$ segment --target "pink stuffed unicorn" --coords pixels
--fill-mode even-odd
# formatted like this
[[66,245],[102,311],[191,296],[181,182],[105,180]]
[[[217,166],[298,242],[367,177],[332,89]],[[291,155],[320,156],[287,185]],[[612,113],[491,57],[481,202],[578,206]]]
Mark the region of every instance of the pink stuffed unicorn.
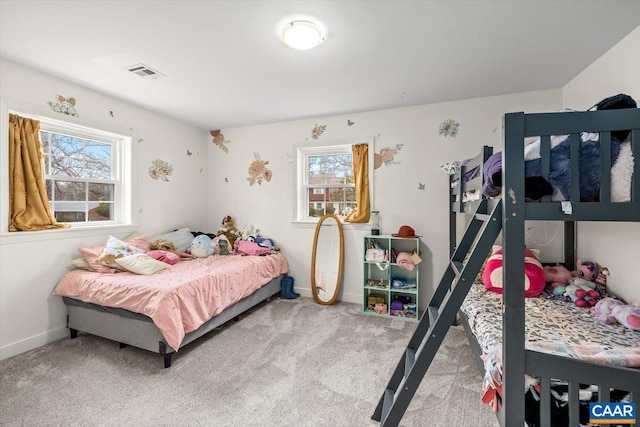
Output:
[[591,308],[591,312],[601,324],[611,324],[618,323],[630,329],[640,330],[640,301],[638,301],[632,305],[625,304],[621,301],[614,298],[607,297],[597,302],[595,306]]

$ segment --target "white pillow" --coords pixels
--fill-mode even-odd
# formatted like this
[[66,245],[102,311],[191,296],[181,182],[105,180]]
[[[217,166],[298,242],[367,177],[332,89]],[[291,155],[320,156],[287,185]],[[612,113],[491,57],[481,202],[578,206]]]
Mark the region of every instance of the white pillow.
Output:
[[117,264],[116,259],[135,254],[145,253],[144,250],[124,241],[118,239],[110,235],[101,254],[97,259],[97,262],[108,267],[114,268],[122,270],[122,267]]
[[170,268],[170,265],[152,258],[146,254],[135,254],[116,259],[115,261],[122,267],[129,271],[137,274],[146,275],[151,274],[164,269]]
[[171,232],[156,236],[149,240],[150,242],[154,242],[158,240],[167,240],[173,243],[176,250],[180,252],[184,252],[188,250],[194,237],[189,228],[183,228]]

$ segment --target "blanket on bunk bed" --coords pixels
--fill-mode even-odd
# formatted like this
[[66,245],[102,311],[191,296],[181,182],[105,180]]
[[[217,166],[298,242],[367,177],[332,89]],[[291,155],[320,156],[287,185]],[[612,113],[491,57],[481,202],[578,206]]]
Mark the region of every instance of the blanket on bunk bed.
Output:
[[254,292],[275,278],[287,272],[288,266],[284,255],[278,253],[264,256],[214,255],[176,264],[150,275],[142,275],[126,272],[108,274],[78,269],[66,273],[57,284],[54,294],[104,306],[124,309],[150,317],[173,349],[178,350],[185,334],[193,331],[228,307]]
[[[542,176],[542,165],[539,139],[525,146],[525,197],[530,200],[539,200],[548,195],[554,201],[570,200],[571,180],[570,154],[571,138],[568,134],[561,136],[551,136],[550,170],[548,180]],[[580,200],[585,202],[598,201],[601,177],[600,158],[600,145],[598,133],[581,132],[580,136],[579,175]],[[630,130],[611,131],[611,182],[613,202],[624,202],[630,200],[630,181],[634,162],[629,141],[624,142],[629,136]],[[489,197],[496,197],[500,195],[502,183],[502,153],[498,152],[491,156],[485,164],[484,173],[483,194]],[[602,100],[587,111],[633,108],[637,108],[636,102],[629,95],[619,94]]]
[[[525,327],[526,349],[580,359],[599,364],[622,367],[640,368],[640,331],[628,329],[619,324],[602,325],[590,313],[588,309],[578,307],[574,304],[542,296],[525,299],[526,320]],[[460,309],[467,318],[469,326],[482,350],[485,372],[483,401],[497,409],[498,402],[497,395],[501,395],[502,357],[502,295],[487,290],[481,282],[473,285]],[[535,399],[537,380],[527,376],[527,399]],[[561,394],[562,384],[556,391],[557,398],[562,400]],[[593,393],[593,390],[585,389],[580,394]]]

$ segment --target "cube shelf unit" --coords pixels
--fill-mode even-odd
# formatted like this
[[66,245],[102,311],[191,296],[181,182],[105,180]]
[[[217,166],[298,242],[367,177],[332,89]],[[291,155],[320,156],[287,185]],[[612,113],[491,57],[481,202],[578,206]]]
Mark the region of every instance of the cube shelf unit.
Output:
[[[384,263],[369,262],[363,259],[363,310],[365,314],[388,317],[401,318],[409,320],[418,321],[422,312],[418,304],[419,286],[419,269],[417,265],[410,271],[395,263],[394,252],[400,252],[419,253],[420,238],[403,238],[390,235],[365,235],[364,240],[364,252],[375,244],[380,248],[388,251],[388,266]],[[377,313],[373,304],[376,300],[385,304],[387,308],[386,313]],[[402,302],[402,310],[391,309],[394,301],[399,309],[398,302]]]

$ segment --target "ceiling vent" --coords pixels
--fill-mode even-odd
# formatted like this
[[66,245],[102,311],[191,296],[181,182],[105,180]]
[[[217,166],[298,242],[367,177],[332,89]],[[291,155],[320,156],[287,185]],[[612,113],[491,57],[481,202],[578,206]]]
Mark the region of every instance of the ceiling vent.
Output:
[[126,68],[128,71],[146,79],[153,80],[163,77],[167,77],[165,75],[149,67],[144,64],[140,63],[140,64],[133,65]]

